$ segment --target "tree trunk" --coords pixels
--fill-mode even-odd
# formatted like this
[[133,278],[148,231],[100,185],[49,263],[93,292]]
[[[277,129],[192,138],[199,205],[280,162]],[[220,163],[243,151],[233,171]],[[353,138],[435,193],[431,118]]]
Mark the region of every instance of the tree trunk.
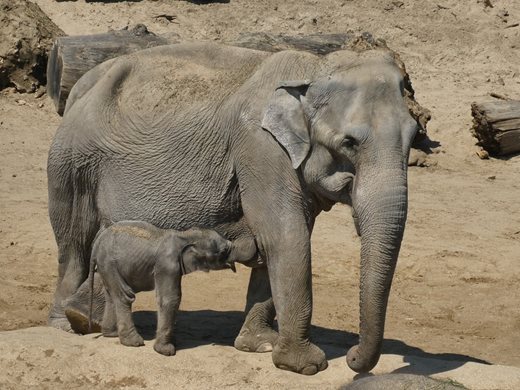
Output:
[[488,151],[491,155],[502,156],[520,152],[520,101],[510,100],[499,100],[480,103],[472,103],[473,124],[472,133],[479,140],[478,144]]
[[89,70],[106,60],[147,48],[176,42],[160,37],[148,31],[144,25],[138,25],[133,28],[93,35],[61,37],[56,40],[50,51],[47,67],[47,93],[54,102],[58,114],[63,115],[66,101],[70,91],[79,78]]

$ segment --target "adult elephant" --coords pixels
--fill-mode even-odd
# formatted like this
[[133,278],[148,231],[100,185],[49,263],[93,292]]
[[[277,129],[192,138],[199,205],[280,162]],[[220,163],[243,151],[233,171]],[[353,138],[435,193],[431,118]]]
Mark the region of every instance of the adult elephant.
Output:
[[[121,220],[143,220],[162,228],[186,229],[196,225],[213,228],[251,251],[243,260],[254,266],[247,295],[246,319],[235,344],[238,349],[249,351],[271,351],[276,367],[311,375],[328,367],[323,351],[311,343],[309,332],[312,308],[310,236],[316,216],[338,202],[352,205],[361,239],[360,342],[347,353],[348,366],[361,373],[371,370],[379,359],[389,292],[406,221],[407,209],[407,156],[418,126],[405,103],[405,74],[388,50],[340,51],[323,56],[294,51],[270,53],[209,43],[194,43],[157,47],[105,62],[84,75],[71,92],[62,123],[51,146],[48,163],[49,211],[59,250],[59,277],[49,321],[56,327],[69,328],[64,312],[86,298],[78,292],[87,277],[91,242],[100,227]],[[276,313],[279,326],[278,336],[271,328]]]

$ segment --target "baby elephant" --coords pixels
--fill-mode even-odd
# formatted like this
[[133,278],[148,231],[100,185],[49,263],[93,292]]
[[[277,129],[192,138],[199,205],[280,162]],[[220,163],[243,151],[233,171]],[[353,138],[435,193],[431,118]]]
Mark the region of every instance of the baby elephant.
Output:
[[[102,334],[107,337],[119,337],[121,344],[129,346],[140,346],[145,344],[135,328],[131,315],[131,307],[137,292],[156,289],[158,308],[158,317],[156,341],[153,349],[164,355],[175,355],[175,347],[172,340],[175,317],[181,298],[181,276],[197,270],[209,271],[230,268],[235,272],[234,263],[228,258],[233,249],[233,244],[212,230],[193,228],[183,232],[160,229],[146,222],[130,221],[118,222],[99,232],[94,242],[91,257],[89,278],[92,295],[95,266],[104,284],[106,303],[102,325]],[[90,313],[92,313],[92,296]]]

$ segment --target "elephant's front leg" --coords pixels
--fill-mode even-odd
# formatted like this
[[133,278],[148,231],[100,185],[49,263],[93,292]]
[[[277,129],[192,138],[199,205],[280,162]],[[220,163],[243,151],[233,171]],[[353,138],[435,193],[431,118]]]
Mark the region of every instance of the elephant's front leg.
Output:
[[276,314],[272,297],[268,272],[266,267],[252,268],[248,289],[245,312],[246,316],[244,323],[234,344],[237,349],[248,352],[267,352],[272,351],[278,337],[278,333],[273,330],[273,323]]
[[291,224],[288,232],[282,233],[276,236],[270,236],[263,245],[266,253],[272,293],[277,315],[279,330],[279,336],[276,344],[273,349],[273,362],[279,368],[297,372],[303,374],[312,375],[327,368],[328,364],[324,352],[310,341],[310,329],[312,310],[312,292],[310,246],[310,236],[305,225],[295,225]]
[[[311,255],[310,243],[311,215],[307,209],[308,205],[301,186],[300,177],[296,174],[285,153],[281,151],[270,137],[265,138],[265,132],[253,132],[259,142],[269,143],[264,148],[248,148],[248,160],[242,165],[237,166],[238,180],[241,192],[241,203],[247,225],[253,234],[260,254],[267,264],[269,280],[278,323],[279,333],[276,343],[273,347],[272,358],[275,365],[280,368],[304,374],[311,375],[327,368],[327,362],[324,352],[310,341],[310,328],[312,309]],[[254,304],[248,316],[248,320],[252,320]],[[262,308],[269,308],[269,304],[256,306]],[[273,153],[265,153],[266,149]]]
[[[243,200],[245,215],[254,234],[262,257],[266,260],[268,272],[258,270],[251,280],[248,299],[257,295],[258,299],[247,302],[251,305],[243,330],[248,329],[257,330],[252,334],[263,334],[272,321],[273,312],[271,302],[273,301],[278,322],[279,334],[273,349],[272,356],[274,364],[280,368],[304,374],[311,375],[325,369],[328,366],[324,352],[310,341],[310,328],[312,309],[312,296],[310,235],[309,226],[302,212],[289,208],[297,202],[268,201],[265,207],[260,207],[264,202],[247,202],[248,198],[244,195]],[[276,210],[276,205],[280,205],[284,209]],[[271,300],[268,288],[269,284],[272,295]]]
[[181,271],[178,264],[171,265],[166,261],[158,262],[155,271],[155,279],[156,297],[158,309],[158,316],[156,338],[154,346],[154,350],[162,355],[171,356],[176,355],[176,349],[174,343],[174,329],[176,317],[181,301]]

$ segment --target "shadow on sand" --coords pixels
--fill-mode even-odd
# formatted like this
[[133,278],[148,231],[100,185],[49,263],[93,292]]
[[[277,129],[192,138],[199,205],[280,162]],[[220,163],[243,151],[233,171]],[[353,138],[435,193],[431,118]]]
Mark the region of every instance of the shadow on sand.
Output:
[[[226,346],[233,346],[234,340],[239,331],[243,321],[243,313],[236,311],[223,311],[202,310],[198,311],[179,311],[175,334],[177,349],[188,349],[209,344],[214,344]],[[455,369],[469,362],[488,364],[490,363],[480,359],[465,355],[449,353],[430,353],[416,347],[408,345],[401,341],[392,339],[385,339],[383,345],[383,354],[403,355],[403,361],[410,365],[395,370],[394,373],[408,373],[430,375]],[[324,350],[329,360],[345,356],[347,349],[357,343],[358,335],[349,332],[316,326],[312,326],[311,332],[314,342]],[[135,323],[138,330],[145,340],[151,340],[155,337],[155,333],[157,320],[155,311],[138,311],[133,313]],[[439,364],[429,364],[423,359],[437,359]]]

